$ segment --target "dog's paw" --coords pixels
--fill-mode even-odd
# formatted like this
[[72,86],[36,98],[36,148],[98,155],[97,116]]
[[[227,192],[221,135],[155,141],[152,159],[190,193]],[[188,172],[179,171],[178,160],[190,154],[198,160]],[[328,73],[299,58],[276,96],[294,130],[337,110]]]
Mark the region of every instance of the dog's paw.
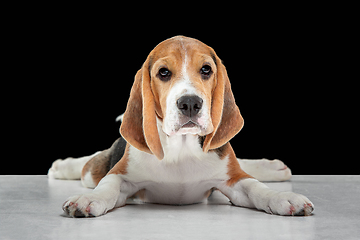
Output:
[[72,163],[73,161],[74,163],[73,158],[68,158],[63,160],[59,159],[53,162],[51,167],[48,171],[48,177],[52,179],[80,179],[81,174],[78,170],[74,168]]
[[65,179],[62,169],[63,161],[62,159],[56,159],[52,164],[52,165],[48,171],[48,177],[52,179]]
[[246,172],[254,177],[260,181],[285,181],[290,179],[292,175],[290,168],[289,168],[281,161],[276,159],[274,160],[263,159],[257,160],[247,160],[245,159],[241,160],[241,158],[239,162],[241,167],[245,172]]
[[96,217],[105,214],[107,211],[106,204],[105,200],[96,194],[92,193],[88,193],[90,194],[84,194],[71,197],[66,200],[62,208],[64,212],[68,215],[72,217]]
[[306,197],[300,194],[298,194],[291,192],[278,192],[271,197],[267,208],[265,211],[272,214],[285,215],[303,215],[307,216],[311,215],[312,211],[314,210],[314,206],[312,202]]

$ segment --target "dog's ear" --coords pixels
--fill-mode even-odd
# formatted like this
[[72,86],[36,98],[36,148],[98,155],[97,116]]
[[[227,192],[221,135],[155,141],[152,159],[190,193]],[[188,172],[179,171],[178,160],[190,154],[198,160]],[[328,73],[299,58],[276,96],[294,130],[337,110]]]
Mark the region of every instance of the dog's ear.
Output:
[[211,117],[214,128],[214,131],[206,136],[204,142],[203,147],[203,151],[207,152],[212,149],[216,149],[224,145],[240,131],[244,125],[244,121],[237,106],[231,89],[231,85],[228,77],[227,72],[225,67],[218,56],[213,52],[213,57],[216,61],[217,70],[216,81],[216,85],[212,95]]
[[159,160],[163,159],[164,155],[158,132],[156,118],[154,97],[151,88],[150,83],[151,77],[149,71],[149,56],[142,67],[137,73],[131,91],[126,110],[124,114],[122,123],[120,127],[120,133],[127,142],[139,150],[155,155]]

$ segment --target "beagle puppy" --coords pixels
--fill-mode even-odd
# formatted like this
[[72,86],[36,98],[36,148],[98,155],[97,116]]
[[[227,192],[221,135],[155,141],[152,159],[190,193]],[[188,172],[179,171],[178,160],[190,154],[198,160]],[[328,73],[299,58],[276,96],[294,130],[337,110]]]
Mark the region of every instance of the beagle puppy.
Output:
[[65,213],[73,217],[81,217],[100,216],[115,208],[124,206],[128,198],[136,196],[149,203],[182,205],[202,202],[215,190],[221,191],[235,206],[254,208],[273,214],[286,215],[310,215],[314,208],[313,203],[305,196],[291,192],[281,192],[272,190],[251,175],[263,180],[288,180],[291,176],[291,171],[279,160],[238,161],[229,141],[242,129],[244,122],[234,98],[225,66],[212,48],[197,40],[182,36],[176,36],[160,43],[149,54],[141,69],[136,74],[125,113],[119,117],[122,121],[120,130],[121,137],[108,149],[83,158],[60,160],[55,161],[49,171],[49,177],[63,179],[73,179],[80,178],[85,187],[95,188],[92,192],[71,197],[66,200],[62,207]]

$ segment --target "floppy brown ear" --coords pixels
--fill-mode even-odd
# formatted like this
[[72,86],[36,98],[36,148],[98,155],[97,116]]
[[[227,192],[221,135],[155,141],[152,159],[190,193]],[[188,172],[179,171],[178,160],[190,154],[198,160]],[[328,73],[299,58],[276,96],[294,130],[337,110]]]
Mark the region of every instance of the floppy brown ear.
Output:
[[212,149],[216,149],[224,145],[240,131],[244,125],[244,121],[237,106],[231,89],[231,85],[229,80],[225,66],[222,63],[218,56],[215,55],[217,68],[216,86],[213,92],[212,99],[211,114],[212,122],[214,127],[214,131],[206,136],[203,146],[203,151],[207,152]]
[[126,110],[124,114],[122,123],[120,127],[120,132],[123,138],[131,145],[140,150],[155,155],[159,160],[163,159],[164,155],[157,128],[155,109],[155,103],[153,94],[151,90],[150,82],[149,63],[149,58],[148,58],[136,75],[134,83],[132,87]]

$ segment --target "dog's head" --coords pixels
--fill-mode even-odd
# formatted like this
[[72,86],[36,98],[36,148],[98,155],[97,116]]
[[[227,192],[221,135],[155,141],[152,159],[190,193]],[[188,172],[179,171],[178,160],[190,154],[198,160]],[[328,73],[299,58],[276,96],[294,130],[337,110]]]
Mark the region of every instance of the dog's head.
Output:
[[133,146],[143,151],[154,154],[159,159],[163,159],[164,155],[159,136],[157,125],[157,121],[162,121],[162,130],[167,136],[189,134],[204,136],[203,148],[204,152],[221,147],[238,133],[243,125],[243,119],[235,102],[225,67],[212,48],[195,39],[181,36],[177,36],[163,41],[151,51],[141,69],[137,72],[128,103],[120,129],[121,135]]

